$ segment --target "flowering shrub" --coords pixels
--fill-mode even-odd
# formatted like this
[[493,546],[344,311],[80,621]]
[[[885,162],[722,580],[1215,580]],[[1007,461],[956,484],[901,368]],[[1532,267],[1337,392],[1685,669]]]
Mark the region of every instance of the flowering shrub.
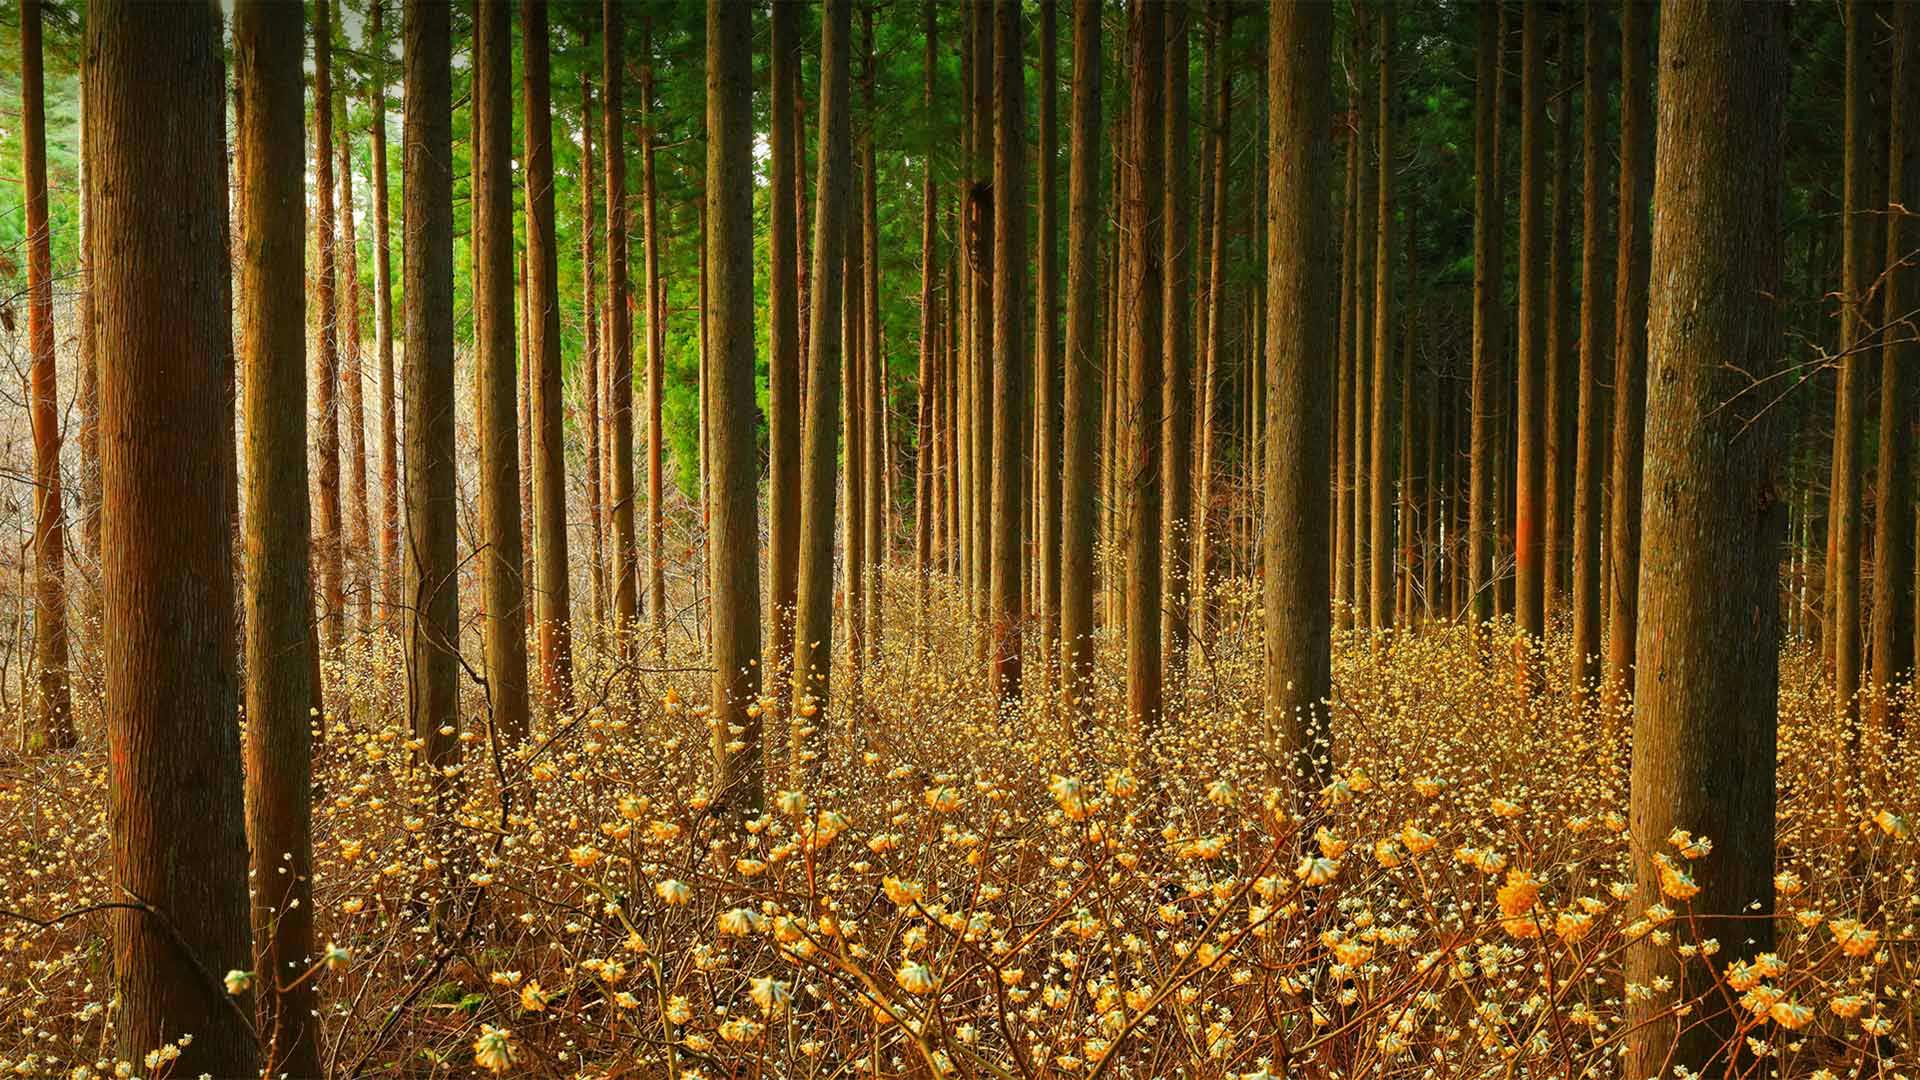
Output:
[[[1636,895],[1626,808],[1628,720],[1554,678],[1529,702],[1509,664],[1453,626],[1381,642],[1338,642],[1331,783],[1303,798],[1264,748],[1255,595],[1223,588],[1219,632],[1174,685],[1158,742],[1134,746],[1121,704],[1124,661],[1111,641],[1087,697],[1093,717],[1074,733],[1041,694],[1036,663],[1021,707],[991,701],[957,600],[938,595],[925,650],[917,649],[911,609],[890,613],[885,646],[852,692],[836,656],[836,694],[815,737],[817,780],[770,750],[767,807],[737,828],[709,806],[704,674],[619,667],[591,627],[579,631],[578,710],[544,718],[530,744],[495,764],[483,720],[469,720],[452,821],[440,819],[403,718],[404,678],[394,642],[373,637],[328,660],[328,733],[317,762],[315,895],[324,1059],[334,1075],[1112,1077],[1616,1077],[1630,997],[1682,1015],[1732,1001],[1754,1076],[1920,1075],[1915,1015],[1917,752],[1868,731],[1855,772],[1806,646],[1783,650],[1776,950],[1730,964],[1690,915],[1715,839],[1678,832],[1651,846],[1661,896]],[[168,1047],[135,1062],[114,1062],[106,920],[88,914],[43,927],[14,918],[0,928],[0,1065],[22,1074],[168,1076]],[[8,761],[0,801],[0,907],[44,920],[108,899],[101,754]],[[1700,996],[1625,981],[1625,948],[1642,935],[1713,972]],[[784,747],[788,723],[771,696],[760,703],[770,747]],[[1541,662],[1565,672],[1564,641],[1552,639]],[[257,993],[254,974],[234,971],[229,992]],[[676,654],[658,668],[698,668],[698,656]]]

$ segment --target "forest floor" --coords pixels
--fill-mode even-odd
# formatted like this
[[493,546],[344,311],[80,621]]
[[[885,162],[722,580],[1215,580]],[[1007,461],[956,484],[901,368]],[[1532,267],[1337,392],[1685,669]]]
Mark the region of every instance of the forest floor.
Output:
[[[852,723],[833,707],[818,781],[800,791],[787,781],[784,720],[768,716],[769,810],[742,840],[722,840],[707,804],[706,678],[691,644],[644,670],[616,665],[580,631],[577,711],[542,721],[531,749],[493,767],[479,688],[469,684],[457,851],[437,859],[426,780],[412,764],[403,671],[393,639],[372,635],[327,660],[329,726],[317,762],[315,901],[324,1062],[333,1076],[883,1077],[1614,1077],[1625,1038],[1623,948],[1629,934],[1667,934],[1699,964],[1685,896],[1708,838],[1672,837],[1665,854],[1677,876],[1657,909],[1635,897],[1628,858],[1626,716],[1591,706],[1562,676],[1529,702],[1505,649],[1448,626],[1380,642],[1347,635],[1337,642],[1332,784],[1318,794],[1312,837],[1304,835],[1261,747],[1258,610],[1250,588],[1222,590],[1219,631],[1170,688],[1162,734],[1140,751],[1122,719],[1124,655],[1104,641],[1091,721],[1073,738],[1036,691],[1022,708],[998,708],[987,694],[970,619],[939,596],[921,649],[900,581]],[[1920,751],[1867,733],[1855,762],[1803,642],[1782,650],[1777,954],[1698,992],[1739,992],[1744,1039],[1773,1058],[1748,1076],[1919,1076],[1920,864]],[[166,1076],[166,1061],[115,1063],[108,918],[89,913],[46,928],[0,916],[0,1073]],[[0,908],[47,921],[110,898],[98,704],[82,704],[83,751],[0,759]],[[499,774],[524,778],[533,800],[500,830]],[[1544,649],[1548,671],[1567,671],[1561,634]],[[1674,987],[1631,988],[1687,1008]]]

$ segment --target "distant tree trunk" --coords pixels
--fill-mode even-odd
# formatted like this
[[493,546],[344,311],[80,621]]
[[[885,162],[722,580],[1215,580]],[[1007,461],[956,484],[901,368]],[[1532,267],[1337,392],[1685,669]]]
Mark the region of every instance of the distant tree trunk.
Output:
[[[1353,498],[1354,396],[1352,387],[1356,357],[1356,285],[1359,164],[1360,153],[1358,132],[1348,125],[1342,213],[1340,297],[1336,325],[1338,371],[1336,389],[1334,438],[1335,540],[1334,598],[1336,627],[1342,631],[1353,629],[1355,608],[1355,550]],[[1357,98],[1348,106],[1347,113],[1357,113]]]
[[[438,811],[452,812],[451,783],[441,771],[459,761],[458,712],[459,637],[456,514],[453,325],[452,111],[450,8],[427,0],[405,0],[403,21],[404,91],[404,258],[408,544],[408,668],[411,728],[422,744],[421,762],[433,774]],[[519,631],[518,611],[494,615],[507,630]],[[518,569],[518,551],[494,556],[511,571]],[[491,347],[510,353],[512,329],[506,326],[505,341]],[[503,414],[512,417],[510,381]]]
[[1651,24],[1655,9],[1643,0],[1622,0],[1621,9],[1620,135],[1616,275],[1613,455],[1608,553],[1610,610],[1607,676],[1609,693],[1624,693],[1636,684],[1634,674],[1639,598],[1642,481],[1647,397],[1647,327],[1649,268],[1649,210],[1653,179],[1653,128],[1649,95],[1655,70],[1651,47]]
[[[516,504],[520,517],[522,542],[520,610],[525,631],[534,631],[534,609],[526,600],[525,591],[535,580],[533,544],[534,527],[532,477],[532,397],[531,305],[528,284],[528,254],[525,248],[520,248],[517,259],[518,277],[516,330],[518,335],[515,368],[517,419],[518,486]],[[509,221],[511,217],[513,172],[509,172]],[[495,0],[501,3],[510,5],[510,0]]]
[[968,231],[972,239],[970,288],[970,427],[972,446],[972,601],[978,624],[989,631],[978,638],[979,659],[990,661],[992,614],[990,604],[993,463],[991,457],[994,444],[992,322],[995,210],[1004,203],[992,188],[993,111],[992,44],[992,6],[981,3],[969,5],[974,41],[972,53],[972,159]]
[[1101,25],[1099,0],[1073,0],[1073,80],[1069,182],[1067,295],[1063,395],[1062,529],[1060,635],[1064,644],[1063,683],[1074,704],[1068,714],[1078,723],[1089,717],[1092,695],[1095,569],[1098,503],[1098,432],[1102,387],[1101,352],[1095,312],[1099,299]]
[[1871,97],[1875,5],[1869,0],[1847,0],[1844,10],[1846,40],[1843,202],[1843,278],[1841,297],[1840,368],[1833,423],[1833,447],[1829,526],[1830,600],[1834,697],[1848,735],[1849,766],[1859,766],[1859,693],[1861,680],[1860,589],[1862,481],[1868,384],[1867,360],[1871,327],[1870,293],[1876,284],[1875,254],[1869,218],[1875,202],[1870,129],[1875,113]]
[[[800,369],[803,357],[796,271],[798,230],[795,199],[773,198],[769,200],[770,224],[769,238],[768,483],[768,515],[766,654],[762,675],[781,705],[778,715],[789,718],[800,515]],[[772,192],[783,193],[797,189],[801,139],[796,104],[801,64],[797,5],[789,0],[776,0],[771,13],[771,101],[770,180]]]
[[[1778,559],[1785,518],[1779,428],[1751,383],[1776,371],[1781,345],[1777,300],[1781,284],[1782,125],[1788,82],[1786,8],[1672,0],[1661,7],[1657,188],[1651,278],[1661,283],[1649,322],[1650,381],[1662,389],[1647,400],[1645,487],[1631,787],[1638,910],[1663,899],[1655,857],[1675,828],[1713,839],[1714,849],[1693,870],[1701,890],[1687,904],[1697,934],[1723,943],[1712,969],[1772,949],[1778,641]],[[1626,978],[1635,985],[1672,981],[1672,993],[1636,997],[1628,1004],[1626,1076],[1649,1076],[1679,1066],[1703,1075],[1752,1066],[1742,1036],[1750,1021],[1722,994],[1708,965],[1684,959],[1673,946],[1646,934],[1628,945]],[[1671,1006],[1702,993],[1700,1012],[1681,1021]]]
[[[660,270],[662,239],[658,222],[658,203],[653,115],[654,77],[651,16],[643,18],[641,74],[642,197],[643,201],[644,270],[647,317],[647,394],[648,590],[646,605],[652,620],[655,656],[665,657],[667,625],[665,586],[663,433],[665,292]],[[623,457],[631,456],[631,432]]]
[[35,655],[38,721],[47,746],[65,750],[74,744],[68,669],[68,643],[65,583],[65,515],[60,466],[61,443],[53,318],[51,247],[48,218],[41,0],[20,0],[21,132],[27,225],[28,329],[30,352],[30,410],[35,463]]
[[[915,624],[912,645],[917,670],[928,642],[927,604],[933,545],[934,485],[935,398],[938,393],[938,346],[935,339],[934,284],[936,269],[936,194],[932,157],[924,158],[922,176],[921,273],[916,440],[918,454],[916,471],[915,524]],[[923,35],[923,109],[927,115],[934,115],[937,62],[937,13],[934,0],[924,0],[922,7]],[[1046,0],[1042,15],[1046,26],[1052,27],[1052,0]]]
[[1189,569],[1193,458],[1193,362],[1190,144],[1188,110],[1189,29],[1190,12],[1187,0],[1170,0],[1165,4],[1167,84],[1163,101],[1165,132],[1162,272],[1164,276],[1163,420],[1161,557],[1163,564],[1162,632],[1167,668],[1177,681],[1185,670],[1190,606]]
[[[98,415],[98,379],[99,349],[94,281],[95,254],[93,197],[95,173],[87,101],[87,80],[83,59],[80,76],[80,234],[81,282],[77,306],[79,326],[78,382],[80,473],[79,513],[85,556],[96,569],[100,559],[100,457]],[[95,587],[82,590],[82,624],[91,640],[98,642],[101,631],[100,591],[96,581]]]
[[1502,296],[1504,205],[1498,182],[1499,147],[1497,82],[1501,43],[1498,0],[1479,0],[1476,63],[1476,115],[1473,356],[1471,381],[1468,599],[1471,621],[1477,625],[1492,619],[1496,587],[1494,576],[1495,541],[1492,490],[1495,431],[1493,420],[1505,318]]
[[568,553],[561,336],[557,271],[558,245],[555,224],[548,11],[545,0],[521,0],[522,46],[525,218],[528,322],[527,328],[530,394],[536,623],[542,685],[552,707],[563,710],[571,705],[572,674],[569,562]]
[[1585,693],[1600,673],[1600,539],[1603,414],[1601,377],[1605,366],[1602,343],[1608,331],[1602,246],[1606,227],[1604,134],[1607,96],[1602,6],[1600,0],[1584,0],[1583,156],[1581,269],[1577,432],[1572,541],[1573,545],[1572,633],[1573,679],[1578,691]]
[[1571,236],[1572,103],[1575,95],[1575,66],[1571,55],[1573,16],[1569,9],[1556,16],[1554,51],[1555,88],[1548,103],[1552,126],[1550,187],[1550,250],[1547,272],[1547,318],[1543,396],[1544,452],[1542,613],[1543,627],[1551,624],[1556,606],[1565,603],[1573,455],[1568,443],[1573,398],[1571,381],[1573,340]]
[[1393,295],[1393,96],[1394,4],[1382,4],[1376,14],[1378,62],[1376,91],[1378,142],[1376,224],[1374,232],[1374,296],[1369,463],[1370,580],[1369,601],[1371,629],[1377,634],[1391,627],[1394,615],[1393,580],[1394,533],[1392,479],[1392,396],[1394,387],[1391,303]]
[[313,281],[319,347],[314,359],[314,411],[320,422],[313,451],[318,460],[315,472],[315,544],[321,584],[323,639],[329,650],[340,647],[344,629],[344,573],[341,530],[339,406],[337,392],[340,381],[337,329],[337,281],[334,202],[335,192],[331,74],[331,22],[329,0],[313,0],[313,52],[315,249],[319,260]]
[[874,4],[868,3],[861,8],[865,54],[863,93],[866,114],[870,119],[861,136],[860,151],[863,182],[861,235],[862,251],[862,364],[864,503],[860,513],[864,529],[866,617],[865,648],[869,664],[879,661],[883,630],[884,568],[888,558],[887,503],[889,490],[886,465],[887,437],[886,361],[883,347],[879,289],[880,253],[877,196],[878,172],[874,147],[876,62],[872,27]]
[[1022,433],[1027,427],[1025,311],[1027,280],[1026,208],[1027,201],[1022,13],[1016,0],[997,0],[993,8],[994,75],[993,178],[993,286],[992,394],[994,422],[992,430],[992,556],[990,582],[993,640],[989,690],[999,699],[1018,699],[1022,691],[1022,630],[1024,621],[1022,571],[1026,506],[1023,493]]
[[[843,531],[843,586],[850,706],[861,708],[861,677],[867,656],[867,528],[866,388],[864,335],[867,329],[865,279],[864,202],[851,206],[842,266],[847,282],[843,290],[841,379],[844,392],[841,410],[845,447],[842,480],[845,490],[846,510],[840,525]],[[854,164],[864,178],[864,135],[855,141]]]
[[475,282],[476,422],[479,443],[481,570],[489,701],[496,734],[508,749],[525,739],[528,728],[526,637],[524,633],[520,480],[517,432],[514,297],[512,97],[510,8],[507,0],[482,0],[475,9],[473,88],[472,244]]
[[1228,221],[1229,138],[1232,120],[1232,86],[1228,56],[1233,5],[1216,2],[1213,15],[1218,22],[1210,39],[1211,69],[1215,74],[1214,108],[1209,135],[1211,168],[1210,223],[1207,228],[1206,283],[1203,305],[1205,371],[1198,414],[1193,535],[1191,627],[1202,643],[1210,646],[1213,638],[1210,593],[1219,574],[1216,562],[1215,477],[1218,441],[1216,431],[1223,366],[1226,362],[1226,237]]
[[[380,556],[384,624],[395,633],[400,627],[401,570],[398,436],[395,412],[395,383],[389,218],[389,192],[386,133],[386,78],[383,64],[377,64],[369,88],[372,104],[372,159],[374,194],[374,261],[377,377],[380,398],[381,482],[382,494]],[[373,0],[369,26],[370,41],[382,42],[383,0]]]
[[593,555],[591,570],[593,620],[596,626],[606,617],[607,603],[606,558],[606,520],[603,509],[602,419],[600,401],[604,353],[598,338],[598,297],[595,279],[596,245],[594,190],[592,89],[589,72],[581,71],[582,128],[580,165],[582,301],[584,343],[581,415],[585,427],[586,490]]
[[1042,0],[1040,12],[1039,114],[1036,224],[1038,232],[1035,266],[1035,354],[1033,360],[1033,398],[1037,429],[1034,454],[1039,487],[1034,500],[1038,525],[1034,539],[1037,547],[1040,655],[1049,711],[1058,703],[1061,584],[1062,366],[1058,333],[1058,72],[1058,0]]
[[347,433],[346,516],[347,543],[344,559],[356,610],[356,631],[363,633],[372,628],[372,579],[370,558],[371,524],[367,485],[367,451],[364,399],[364,371],[360,334],[362,304],[357,256],[357,227],[354,208],[351,153],[352,128],[347,121],[349,110],[344,93],[340,102],[340,123],[337,127],[340,203],[338,209],[337,262],[342,283],[338,295],[337,323],[342,333],[341,375]]
[[1161,484],[1160,469],[1163,373],[1163,245],[1157,242],[1164,202],[1166,148],[1163,115],[1167,59],[1164,6],[1145,3],[1135,9],[1130,118],[1135,149],[1128,164],[1125,243],[1126,282],[1121,311],[1130,332],[1127,349],[1128,387],[1124,417],[1126,528],[1127,707],[1140,747],[1147,745],[1159,727],[1162,703],[1163,666],[1160,611],[1163,585],[1160,558]]
[[1265,701],[1271,750],[1290,775],[1300,808],[1322,787],[1331,767],[1329,715],[1323,703],[1331,697],[1328,522],[1331,394],[1334,388],[1328,358],[1333,336],[1332,229],[1330,218],[1331,128],[1329,74],[1333,21],[1331,4],[1284,4],[1271,9],[1268,34],[1268,263],[1267,352],[1264,358],[1268,429],[1262,545],[1264,550]]
[[706,17],[708,229],[711,459],[710,589],[713,600],[712,719],[716,756],[716,802],[738,821],[758,816],[764,808],[764,760],[757,698],[760,692],[760,647],[757,494],[753,237],[753,93],[752,8],[727,0],[708,0]]
[[1546,475],[1545,412],[1547,361],[1549,222],[1547,218],[1547,129],[1544,15],[1539,4],[1526,4],[1523,10],[1520,207],[1518,241],[1518,390],[1515,402],[1517,427],[1514,534],[1516,589],[1515,613],[1519,631],[1535,639],[1544,635],[1544,567],[1541,541],[1545,516],[1544,491]]
[[234,14],[234,55],[240,94],[237,139],[244,180],[238,185],[241,207],[240,360],[245,369],[247,556],[245,629],[247,805],[254,887],[252,919],[263,1044],[272,1049],[266,1072],[298,1076],[320,1075],[314,980],[302,977],[314,953],[311,832],[313,649],[310,623],[309,524],[306,448],[303,110],[299,6],[247,0]]
[[1353,367],[1348,387],[1352,396],[1350,434],[1352,537],[1354,567],[1352,600],[1354,625],[1363,630],[1371,628],[1371,546],[1369,464],[1374,332],[1373,314],[1378,192],[1376,116],[1369,69],[1373,46],[1372,13],[1364,5],[1355,9],[1355,93],[1352,107],[1358,152],[1355,189],[1353,326]]
[[[1905,730],[1904,719],[1888,696],[1895,684],[1915,671],[1915,541],[1913,463],[1916,428],[1920,426],[1920,400],[1916,400],[1914,329],[1907,319],[1915,276],[1907,261],[1917,230],[1908,225],[1901,211],[1886,216],[1885,324],[1894,328],[1882,343],[1874,575],[1872,586],[1873,627],[1871,673],[1874,727],[1894,736],[1897,745]],[[1920,18],[1907,4],[1894,8],[1894,52],[1888,149],[1888,203],[1913,210],[1920,209],[1920,133],[1912,129],[1920,114]]]
[[[619,655],[624,661],[634,658],[634,637],[638,631],[636,546],[634,508],[631,311],[628,272],[627,212],[624,125],[624,4],[619,0],[603,0],[604,171],[606,188],[607,331],[603,339],[608,386],[607,422],[610,428],[610,477],[608,496],[611,505],[613,560],[613,620]],[[649,309],[649,335],[653,319]]]
[[113,912],[116,1055],[132,1061],[190,1031],[195,1036],[172,1064],[183,1075],[258,1075],[257,1044],[246,1009],[206,973],[250,968],[246,837],[240,740],[231,528],[234,491],[223,482],[231,458],[230,363],[231,323],[227,284],[224,86],[220,16],[210,5],[153,5],[97,0],[87,12],[86,45],[97,251],[114,253],[94,268],[101,351],[99,393],[103,510],[104,703],[108,746],[107,821],[115,895],[136,897],[145,909]]
[[814,222],[809,373],[801,469],[801,511],[797,603],[795,619],[793,766],[803,776],[815,774],[820,753],[810,741],[829,705],[833,603],[835,473],[840,386],[842,266],[851,183],[851,150],[848,127],[849,85],[848,56],[851,34],[850,0],[826,0],[822,21],[817,191],[819,202]]

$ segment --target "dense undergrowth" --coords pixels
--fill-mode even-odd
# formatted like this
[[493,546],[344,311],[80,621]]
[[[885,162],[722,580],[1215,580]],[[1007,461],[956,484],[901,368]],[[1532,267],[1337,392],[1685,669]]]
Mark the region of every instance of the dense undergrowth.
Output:
[[[1693,861],[1712,839],[1676,836],[1659,844],[1672,873],[1660,908],[1634,901],[1626,811],[1627,718],[1592,706],[1559,676],[1529,704],[1501,647],[1481,647],[1459,626],[1337,644],[1332,785],[1314,795],[1311,827],[1291,817],[1293,779],[1276,773],[1261,739],[1258,616],[1246,591],[1225,590],[1215,641],[1194,653],[1156,745],[1136,747],[1120,708],[1123,659],[1106,641],[1091,722],[1072,735],[1035,692],[1022,709],[1001,709],[987,696],[967,618],[941,596],[922,651],[900,581],[880,653],[831,712],[818,782],[796,786],[781,754],[769,760],[769,811],[734,839],[706,807],[706,676],[690,633],[628,668],[609,661],[592,628],[579,632],[578,710],[543,720],[530,749],[494,767],[480,687],[469,684],[457,845],[447,854],[404,728],[405,678],[393,640],[369,635],[325,664],[332,708],[317,765],[315,896],[324,1060],[334,1076],[894,1077],[1616,1077],[1627,1031],[1623,997],[1645,993],[1689,1011],[1672,988],[1625,985],[1624,942],[1645,932],[1719,968],[1688,922]],[[1915,815],[1920,753],[1868,731],[1855,769],[1805,643],[1782,649],[1777,953],[1724,973],[1712,992],[1738,999],[1753,1077],[1920,1076]],[[115,1062],[107,916],[81,911],[110,899],[97,703],[83,752],[8,759],[0,792],[0,908],[39,920],[0,917],[0,1067],[24,1075],[170,1075],[164,1047],[144,1061]],[[1548,670],[1565,671],[1563,636],[1546,643]],[[529,796],[503,812],[499,777]]]

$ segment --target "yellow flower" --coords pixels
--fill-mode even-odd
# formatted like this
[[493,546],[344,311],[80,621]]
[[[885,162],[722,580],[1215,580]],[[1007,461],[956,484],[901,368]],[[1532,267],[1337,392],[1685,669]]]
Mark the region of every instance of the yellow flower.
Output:
[[904,881],[892,876],[885,876],[883,880],[883,889],[888,898],[897,906],[906,907],[918,901],[923,896],[923,888],[918,882]]
[[785,1011],[791,998],[791,987],[789,983],[779,981],[770,976],[751,979],[749,995],[763,1013],[770,1016]]
[[925,793],[926,804],[937,813],[949,814],[958,810],[962,804],[961,796],[955,788],[943,785],[929,788]]
[[1528,870],[1514,869],[1508,871],[1505,884],[1496,891],[1496,899],[1501,912],[1510,919],[1521,916],[1533,910],[1538,901],[1541,881]]
[[1791,1001],[1783,1000],[1773,1004],[1767,1014],[1779,1025],[1790,1030],[1797,1030],[1804,1027],[1811,1020],[1813,1013],[1811,1009]]
[[1854,919],[1837,919],[1830,921],[1829,926],[1836,940],[1844,953],[1853,957],[1864,957],[1870,955],[1877,946],[1878,933]]
[[665,879],[656,884],[655,891],[659,899],[668,906],[680,906],[685,904],[691,899],[692,888],[684,882],[674,879]]
[[935,981],[931,971],[926,965],[909,959],[902,964],[895,974],[896,980],[902,989],[914,994],[928,994],[935,988]]
[[576,869],[587,869],[600,861],[603,856],[599,850],[591,845],[581,845],[570,849],[567,856]]
[[1302,859],[1296,870],[1296,877],[1300,878],[1307,886],[1320,886],[1329,883],[1338,875],[1340,864],[1338,860],[1324,857],[1314,857],[1310,856]]
[[1684,901],[1691,898],[1700,891],[1699,885],[1662,852],[1654,856],[1660,880],[1660,887],[1663,894],[1671,898]]
[[543,990],[538,980],[531,980],[522,987],[519,994],[519,1000],[522,1010],[529,1012],[543,1012],[552,996]]
[[506,1028],[483,1024],[480,1035],[473,1044],[476,1065],[494,1073],[502,1073],[511,1067],[517,1054],[517,1048],[513,1045],[511,1032]]

